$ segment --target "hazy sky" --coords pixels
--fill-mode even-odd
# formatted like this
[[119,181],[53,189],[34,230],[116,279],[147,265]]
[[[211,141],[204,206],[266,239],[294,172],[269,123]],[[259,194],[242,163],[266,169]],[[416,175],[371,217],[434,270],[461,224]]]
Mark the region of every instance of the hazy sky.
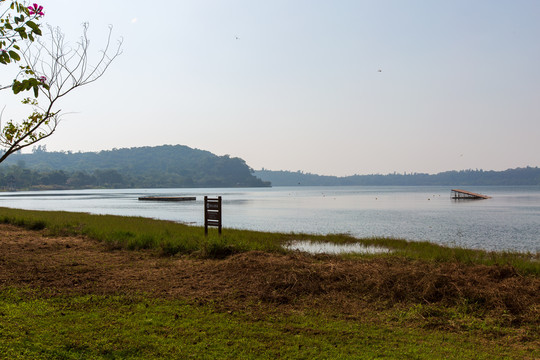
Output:
[[93,51],[97,54],[105,40],[108,23],[114,25],[114,38],[124,37],[123,53],[100,81],[76,91],[59,106],[67,113],[56,134],[44,143],[48,150],[95,151],[114,148],[178,144],[243,158],[254,169],[288,170],[337,175],[401,172],[435,172],[465,169],[501,170],[525,166],[540,166],[540,0],[519,0],[327,1],[305,0],[173,1],[151,5],[149,1],[116,1],[43,0],[45,22],[61,27],[72,42],[78,41],[83,21],[89,21]]

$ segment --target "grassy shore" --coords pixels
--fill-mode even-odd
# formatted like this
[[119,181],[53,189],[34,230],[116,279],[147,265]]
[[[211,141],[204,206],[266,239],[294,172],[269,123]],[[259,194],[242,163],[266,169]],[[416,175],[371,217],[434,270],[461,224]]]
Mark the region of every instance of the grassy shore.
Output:
[[[488,359],[507,358],[532,359],[540,357],[540,279],[539,254],[498,253],[439,246],[425,242],[413,242],[396,239],[355,239],[345,235],[278,234],[226,229],[222,237],[213,232],[205,238],[202,228],[143,218],[91,215],[78,213],[29,211],[0,208],[0,288],[0,359],[185,358],[210,359],[274,358],[369,359],[377,358],[408,359]],[[313,256],[285,251],[282,245],[295,240],[347,243],[355,242],[386,247],[392,252],[377,255]]]
[[[468,264],[501,265],[510,265],[525,274],[540,275],[540,253],[492,252],[455,247],[447,247],[428,242],[418,242],[389,238],[368,238],[358,239],[345,234],[321,235],[290,233],[286,234],[227,229],[221,237],[214,231],[210,231],[210,236],[205,237],[201,228],[173,222],[139,217],[129,217],[55,211],[36,211],[0,208],[0,223],[16,225],[32,230],[41,230],[45,228],[47,236],[83,235],[102,242],[112,249],[127,249],[131,250],[150,249],[156,250],[162,255],[186,254],[212,258],[221,258],[236,253],[256,250],[261,251],[285,253],[283,245],[296,240],[309,240],[313,242],[354,243],[384,247],[392,251],[385,255],[375,256],[395,256],[439,262],[457,261]],[[371,255],[361,254],[352,254],[348,257],[365,257]]]

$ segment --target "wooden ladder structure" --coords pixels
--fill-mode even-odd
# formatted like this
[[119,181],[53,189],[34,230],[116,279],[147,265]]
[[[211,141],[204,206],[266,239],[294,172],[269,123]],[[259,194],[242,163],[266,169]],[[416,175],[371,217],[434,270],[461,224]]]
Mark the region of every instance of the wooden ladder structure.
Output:
[[475,193],[459,189],[452,189],[451,192],[451,198],[454,199],[458,200],[465,199],[487,199],[492,198],[489,196]]

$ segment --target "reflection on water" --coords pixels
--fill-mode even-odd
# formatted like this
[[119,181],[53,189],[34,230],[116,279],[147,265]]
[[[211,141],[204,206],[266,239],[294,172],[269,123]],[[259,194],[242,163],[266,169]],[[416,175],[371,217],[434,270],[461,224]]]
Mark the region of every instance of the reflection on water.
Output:
[[284,245],[284,248],[289,250],[305,252],[312,254],[328,254],[332,255],[341,254],[350,254],[354,253],[361,254],[374,254],[389,253],[390,249],[373,246],[367,246],[359,243],[341,244],[337,244],[325,242],[313,242],[308,240],[306,241],[294,241],[288,244]]
[[[223,224],[225,229],[230,228],[289,233],[324,234],[346,233],[356,237],[393,237],[419,241],[428,241],[444,245],[500,251],[504,250],[540,252],[540,186],[516,187],[467,187],[469,191],[486,194],[493,198],[485,200],[458,202],[451,200],[450,187],[432,186],[385,187],[367,186],[350,186],[346,187],[305,187],[181,189],[129,189],[56,191],[0,193],[0,206],[36,210],[57,210],[128,216],[138,216],[168,220],[202,226],[204,221],[203,196],[223,196]],[[175,203],[137,201],[142,196],[196,196],[196,201]]]

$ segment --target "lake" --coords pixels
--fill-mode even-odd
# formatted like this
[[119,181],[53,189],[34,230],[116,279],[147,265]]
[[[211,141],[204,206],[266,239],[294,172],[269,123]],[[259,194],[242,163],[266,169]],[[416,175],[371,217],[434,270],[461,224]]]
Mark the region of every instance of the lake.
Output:
[[[0,207],[40,210],[56,210],[145,217],[175,221],[195,225],[203,225],[204,218],[203,209],[204,196],[223,196],[223,229],[230,228],[284,232],[328,234],[333,233],[345,233],[358,237],[394,237],[412,240],[424,240],[445,245],[501,251],[506,250],[540,252],[540,186],[514,187],[466,187],[465,190],[493,196],[486,200],[451,200],[449,187],[427,186],[368,187],[364,186],[332,187],[299,187],[196,189],[144,189],[17,192],[0,194]],[[197,196],[197,201],[181,202],[159,202],[139,201],[138,196]]]

